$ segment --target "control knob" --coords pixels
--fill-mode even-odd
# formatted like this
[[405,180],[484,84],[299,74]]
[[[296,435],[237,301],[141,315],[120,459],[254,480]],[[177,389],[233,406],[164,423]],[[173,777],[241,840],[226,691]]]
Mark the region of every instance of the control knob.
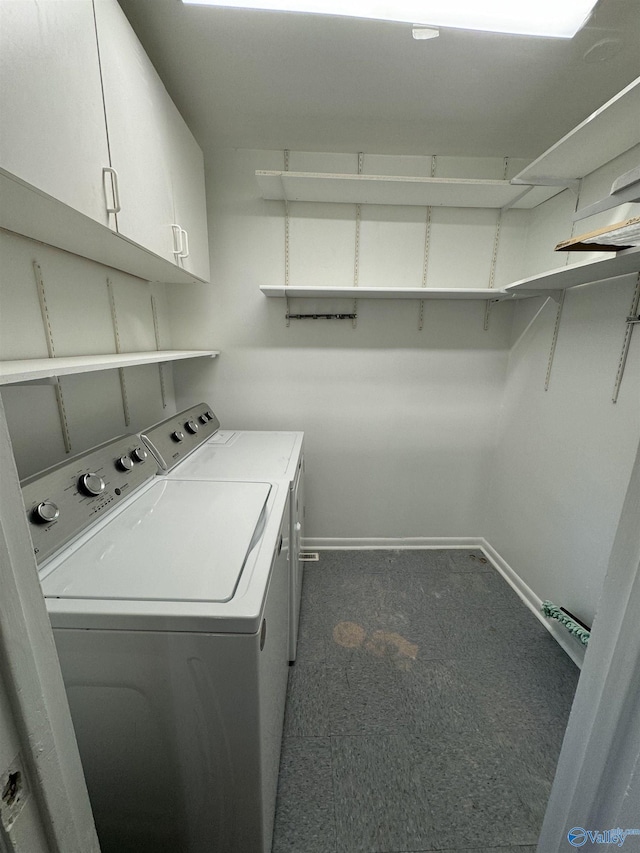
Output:
[[130,471],[134,466],[133,460],[127,455],[123,455],[117,460],[116,465],[117,468],[122,471]]
[[99,496],[105,489],[105,481],[97,474],[91,472],[83,475],[79,478],[78,485],[81,492],[89,496]]
[[32,510],[32,520],[37,523],[42,524],[47,524],[53,522],[59,517],[60,513],[59,509],[56,504],[50,501],[42,501]]
[[148,458],[148,454],[146,450],[141,446],[137,446],[131,453],[131,457],[134,462],[144,462]]
[[208,421],[207,415],[203,414],[199,416],[199,420],[202,425],[206,424]]
[[211,410],[207,410],[205,414],[209,420],[213,420],[214,418],[214,416]]
[[171,438],[178,443],[183,441],[184,437],[184,432],[183,434],[181,430],[176,430],[171,433]]
[[197,433],[199,428],[197,423],[193,420],[189,420],[185,423],[185,427],[189,433],[193,434]]

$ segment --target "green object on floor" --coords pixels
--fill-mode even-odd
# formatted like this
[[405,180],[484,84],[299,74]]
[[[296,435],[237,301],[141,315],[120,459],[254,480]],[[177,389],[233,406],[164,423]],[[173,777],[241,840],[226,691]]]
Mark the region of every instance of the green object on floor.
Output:
[[584,645],[588,645],[590,635],[590,631],[580,625],[572,619],[557,606],[549,601],[544,601],[541,610],[548,618],[553,618],[557,620],[566,627],[569,632],[573,635]]

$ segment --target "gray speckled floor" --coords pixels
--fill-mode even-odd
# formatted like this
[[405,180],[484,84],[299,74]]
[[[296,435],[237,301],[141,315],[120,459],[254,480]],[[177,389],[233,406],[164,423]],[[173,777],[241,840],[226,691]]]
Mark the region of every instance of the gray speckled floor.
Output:
[[534,853],[579,671],[478,550],[320,551],[320,562],[306,565],[297,662],[290,670],[273,847],[273,853]]

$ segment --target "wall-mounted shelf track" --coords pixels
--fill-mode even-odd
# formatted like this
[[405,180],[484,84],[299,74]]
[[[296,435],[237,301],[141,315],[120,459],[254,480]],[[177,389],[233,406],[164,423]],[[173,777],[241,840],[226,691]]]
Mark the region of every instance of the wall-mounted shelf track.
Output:
[[[501,290],[485,288],[451,288],[443,289],[416,287],[366,287],[358,286],[357,293],[357,299],[396,299],[485,300],[489,299],[498,300],[512,299],[514,295],[508,294]],[[329,286],[325,287],[269,286],[265,285],[259,288],[266,297],[313,298],[345,298],[354,299],[354,287],[339,287]]]
[[512,179],[513,184],[555,186],[568,184],[584,177],[640,143],[640,76],[619,93],[583,121]]
[[528,188],[513,185],[509,180],[486,180],[482,179],[323,173],[257,170],[256,176],[263,198],[268,200],[387,205],[476,208],[533,208],[562,190],[558,187]]
[[0,363],[0,385],[20,384],[52,379],[56,377],[141,365],[163,363],[173,361],[207,357],[213,358],[219,355],[219,351],[195,351],[168,350],[160,351],[62,357],[4,361]]

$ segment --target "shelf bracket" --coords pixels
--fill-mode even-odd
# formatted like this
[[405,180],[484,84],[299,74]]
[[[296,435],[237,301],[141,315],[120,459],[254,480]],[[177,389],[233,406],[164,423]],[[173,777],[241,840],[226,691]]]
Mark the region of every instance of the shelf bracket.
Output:
[[634,327],[640,324],[640,274],[638,274],[633,296],[629,315],[626,319],[626,328],[617,372],[615,380],[612,402],[617,404],[620,389],[624,374],[631,342]]
[[[549,292],[547,295],[554,299],[557,303],[557,307],[555,323],[548,363],[544,389],[546,393],[549,388],[560,326],[564,303],[566,295],[566,290],[559,291]],[[571,188],[576,196],[574,210],[578,208],[582,186],[582,181],[580,180],[575,182]],[[565,259],[565,266],[569,265],[569,253]],[[575,226],[575,222],[572,224],[571,235],[573,237]]]
[[561,319],[566,291],[561,291],[560,298],[558,299],[555,323],[548,363],[544,389],[546,393],[549,388],[552,370],[559,333]]
[[558,304],[562,298],[562,295],[565,291],[561,289],[546,289],[524,288],[510,293],[514,299],[518,298],[522,299],[527,298],[543,297],[547,299],[551,299]]
[[539,176],[530,180],[524,180],[515,178],[511,180],[512,184],[518,186],[528,186],[532,188],[541,186],[550,187],[560,187],[570,189],[577,196],[580,190],[580,179],[573,179]]
[[[427,280],[429,253],[430,249],[431,233],[432,207],[427,205],[426,214],[425,233],[422,282],[421,287],[427,288]],[[425,300],[420,300],[419,309],[419,313],[418,330],[422,331],[424,324],[424,314]],[[433,178],[436,174],[437,160],[436,155],[432,155],[431,160],[431,165],[430,176]]]
[[[112,323],[114,334],[116,353],[119,354],[122,352],[121,347],[118,324],[114,291],[111,280],[107,278],[107,287],[111,312]],[[131,420],[126,386],[125,373],[123,368],[118,369],[125,425],[130,426]]]
[[565,290],[557,289],[559,290],[538,291],[538,295],[543,295],[551,299],[559,305],[564,298]]
[[487,300],[485,303],[485,307],[483,327],[484,331],[488,331],[489,327],[490,316],[493,303],[496,300]]
[[55,386],[59,385],[59,378],[56,376],[49,376],[36,379],[24,380],[13,382],[8,382],[2,387],[11,388],[16,387],[39,386]]
[[[159,325],[156,300],[155,295],[151,294],[151,303],[154,331],[157,352],[161,350],[161,345],[159,329]],[[167,409],[166,387],[164,369],[164,364],[159,361],[158,368],[162,403],[163,409]]]
[[[53,333],[47,303],[44,279],[41,268],[37,261],[33,261],[33,265],[46,340],[49,358],[55,358],[55,347],[53,337]],[[66,412],[62,390],[59,380],[54,383],[44,383],[54,385],[56,401],[61,428],[63,441],[66,453],[71,453],[71,440]]]

